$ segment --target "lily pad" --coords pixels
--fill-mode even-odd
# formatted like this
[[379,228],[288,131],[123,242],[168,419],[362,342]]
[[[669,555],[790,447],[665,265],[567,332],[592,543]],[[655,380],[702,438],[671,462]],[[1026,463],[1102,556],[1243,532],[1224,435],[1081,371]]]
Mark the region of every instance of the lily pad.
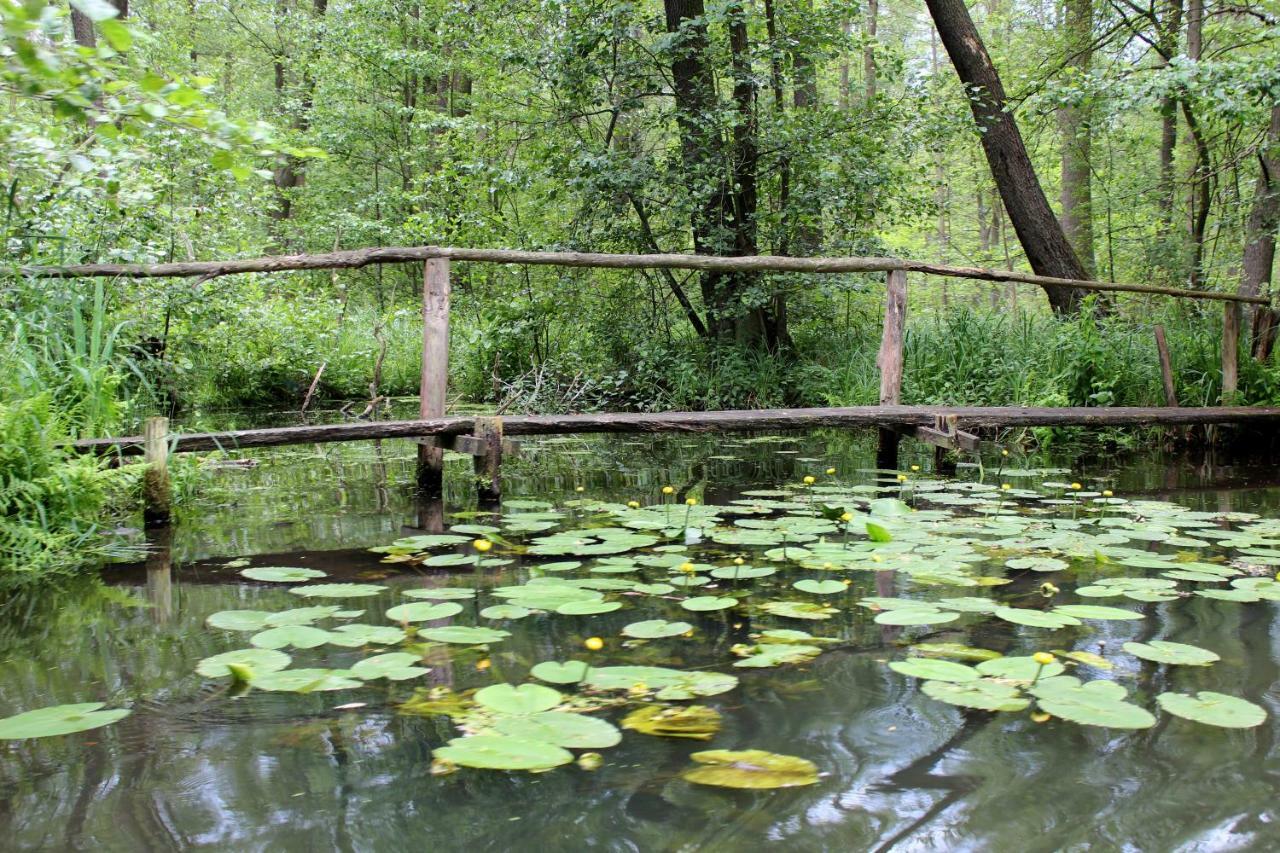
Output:
[[1174,665],[1189,665],[1206,666],[1220,660],[1220,656],[1211,651],[1191,645],[1159,640],[1153,640],[1147,643],[1126,642],[1123,647],[1125,651],[1145,660]]
[[642,639],[655,639],[672,637],[681,635],[693,630],[693,626],[685,622],[671,622],[661,619],[655,619],[636,622],[629,624],[622,629],[622,633],[627,636]]
[[579,616],[596,615],[611,612],[622,608],[622,602],[598,600],[577,600],[564,602],[555,608],[557,613],[563,615],[575,615]]
[[455,587],[427,587],[401,590],[403,595],[410,598],[434,600],[438,601],[471,599],[476,596],[476,590],[471,588]]
[[90,730],[116,722],[132,712],[128,709],[118,709],[102,710],[105,703],[79,703],[55,706],[24,712],[0,720],[0,739],[11,740],[56,736]]
[[681,775],[686,781],[704,785],[744,789],[771,789],[812,785],[819,779],[817,768],[812,762],[802,758],[753,749],[749,750],[713,750],[694,753],[689,757],[700,765],[684,771]]
[[976,669],[982,675],[1003,680],[1029,682],[1037,678],[1051,678],[1064,672],[1064,666],[1056,661],[1051,662],[1042,666],[1030,656],[1012,656],[994,659],[977,664]]
[[510,636],[509,632],[490,628],[466,626],[447,626],[420,630],[418,636],[428,640],[447,643],[469,645],[476,645],[496,643]]
[[721,714],[713,708],[696,705],[671,707],[656,705],[648,705],[633,711],[620,722],[623,728],[654,736],[708,740],[721,729]]
[[549,710],[559,704],[563,699],[562,695],[556,690],[537,684],[527,683],[518,686],[507,684],[498,684],[483,688],[475,693],[475,700],[480,704],[500,714],[523,716]]
[[207,678],[221,678],[236,675],[232,668],[238,666],[239,672],[250,677],[257,674],[285,669],[291,661],[289,655],[273,649],[257,648],[246,648],[226,652],[203,659],[196,664],[195,671],[200,675]]
[[426,674],[431,670],[420,665],[421,659],[417,656],[403,652],[390,652],[363,659],[352,666],[350,671],[353,676],[365,681],[383,678],[395,681],[411,679]]
[[330,635],[328,631],[305,625],[291,625],[271,628],[253,635],[249,641],[253,646],[263,649],[300,648],[304,649],[317,647],[329,642]]
[[959,618],[959,614],[954,612],[922,607],[909,607],[900,609],[884,610],[876,615],[874,621],[878,624],[896,626],[912,626],[942,624],[950,622]]
[[1138,620],[1144,618],[1142,613],[1122,608],[1082,604],[1078,605],[1065,605],[1053,608],[1052,613],[1064,615],[1079,619],[1112,621],[1113,620]]
[[621,732],[609,722],[582,714],[556,711],[546,711],[524,716],[510,716],[497,719],[493,729],[500,734],[548,743],[567,748],[590,749],[608,748],[617,745],[621,740]]
[[905,660],[889,662],[889,668],[901,674],[927,680],[954,682],[974,681],[980,678],[979,672],[972,667],[948,661],[925,658],[914,658]]
[[267,582],[296,583],[327,576],[325,572],[308,568],[294,567],[255,567],[242,570],[240,575],[251,580]]
[[1166,692],[1157,696],[1158,705],[1168,713],[1193,721],[1225,728],[1246,728],[1255,727],[1265,721],[1267,714],[1265,709],[1244,699],[1210,691],[1201,691],[1194,695]]
[[344,647],[356,648],[368,645],[379,645],[386,646],[401,642],[406,636],[405,631],[393,626],[378,626],[363,624],[349,624],[339,626],[329,633],[328,644]]
[[452,739],[447,746],[433,750],[433,757],[461,766],[481,769],[538,771],[547,770],[573,761],[573,754],[564,749],[546,742],[502,735],[475,735]]
[[291,588],[288,592],[305,597],[338,598],[352,598],[373,596],[382,593],[387,587],[375,584],[341,583],[332,583],[328,584],[317,584]]
[[1122,729],[1144,729],[1155,725],[1155,717],[1145,709],[1123,700],[1125,691],[1113,682],[1097,681],[1080,684],[1075,678],[1057,678],[1038,683],[1029,689],[1037,696],[1038,705],[1046,712],[1076,723]]
[[521,606],[510,604],[501,604],[484,608],[480,612],[480,616],[487,619],[502,620],[511,620],[524,618],[535,611]]
[[925,681],[921,686],[922,692],[936,700],[959,706],[989,711],[1012,712],[1024,710],[1030,703],[1014,685],[985,678],[974,681],[961,682]]
[[589,665],[582,661],[570,661],[564,662],[546,661],[535,665],[530,669],[530,674],[542,681],[557,684],[567,684],[578,683],[585,678]]
[[446,601],[437,603],[428,603],[416,602],[403,604],[391,608],[384,613],[388,619],[397,622],[415,622],[432,621],[457,615],[463,611],[463,606],[453,601]]
[[1081,624],[1079,619],[1064,613],[1048,612],[1025,608],[999,607],[994,611],[994,615],[999,618],[1012,623],[1032,627],[1055,629]]
[[215,612],[206,618],[206,626],[231,631],[259,631],[266,627],[273,614],[269,612],[252,610],[233,610]]
[[701,596],[687,599],[681,602],[682,609],[697,612],[712,611],[730,608],[738,605],[738,599],[733,597]]
[[828,595],[845,592],[849,589],[846,584],[837,580],[825,580],[803,579],[793,583],[793,587],[802,592],[820,595]]
[[349,670],[311,669],[290,670],[286,669],[264,674],[254,679],[252,684],[256,689],[278,692],[310,693],[362,687],[362,682],[350,676]]
[[840,611],[823,603],[792,601],[770,601],[759,605],[762,611],[771,615],[787,618],[811,620],[827,620]]

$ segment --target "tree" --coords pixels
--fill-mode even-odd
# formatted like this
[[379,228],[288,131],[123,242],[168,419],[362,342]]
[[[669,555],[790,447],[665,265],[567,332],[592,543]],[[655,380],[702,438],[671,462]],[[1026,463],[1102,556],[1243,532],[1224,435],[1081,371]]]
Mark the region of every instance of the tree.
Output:
[[[963,0],[926,0],[939,35],[967,94],[989,166],[1008,215],[1030,264],[1038,275],[1085,280],[1088,276],[1054,214],[1043,191],[1013,115],[1008,109],[1003,85]],[[1044,289],[1054,311],[1060,313],[1074,312],[1079,306],[1080,290],[1045,284]]]
[[[1271,108],[1270,124],[1257,152],[1258,170],[1252,203],[1246,226],[1240,293],[1247,295],[1258,295],[1270,290],[1275,254],[1276,231],[1280,226],[1280,103]],[[1277,332],[1277,312],[1271,308],[1258,306],[1253,313],[1251,336],[1252,354],[1259,360],[1266,360],[1271,353]]]
[[1093,15],[1092,0],[1064,0],[1065,68],[1070,80],[1078,86],[1070,102],[1058,109],[1058,123],[1061,139],[1061,190],[1062,226],[1088,276],[1092,279],[1096,274],[1093,231],[1092,188],[1092,141],[1091,94],[1086,83],[1092,65]]

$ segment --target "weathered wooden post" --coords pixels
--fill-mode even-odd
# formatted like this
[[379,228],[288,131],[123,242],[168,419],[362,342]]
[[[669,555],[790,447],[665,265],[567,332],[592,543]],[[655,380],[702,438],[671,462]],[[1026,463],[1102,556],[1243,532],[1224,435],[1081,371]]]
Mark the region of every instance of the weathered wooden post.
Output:
[[491,504],[499,502],[501,498],[501,468],[503,449],[503,426],[501,417],[478,417],[475,422],[474,435],[480,444],[474,455],[474,470],[477,482],[478,496],[480,504]]
[[1224,302],[1224,322],[1221,353],[1223,385],[1222,392],[1222,403],[1229,406],[1235,402],[1238,384],[1238,355],[1241,314],[1239,303],[1233,302]]
[[171,500],[170,479],[167,467],[169,427],[169,419],[165,417],[151,417],[144,422],[144,456],[145,468],[143,476],[143,511],[145,528],[167,525],[170,520]]
[[1154,330],[1162,378],[1166,405],[1174,408],[1179,405],[1176,394],[1176,388],[1172,372],[1170,354],[1163,325],[1155,325]]
[[[422,311],[423,321],[423,346],[420,382],[420,418],[424,420],[441,417],[445,414],[448,378],[449,337],[450,262],[448,258],[432,258],[425,261]],[[418,445],[417,484],[420,493],[431,496],[441,495],[443,491],[443,449],[437,439],[421,438]]]
[[159,624],[169,623],[173,614],[172,575],[172,527],[164,526],[147,531],[146,539],[148,548],[145,561],[147,598],[152,606],[151,614],[154,621]]
[[[877,365],[880,371],[880,405],[899,405],[903,372],[905,327],[907,298],[907,278],[905,270],[890,270],[887,275],[886,286],[886,300],[881,347],[877,359]],[[882,426],[879,430],[879,443],[877,455],[877,467],[885,469],[896,469],[898,465],[898,449],[900,434],[896,430]]]

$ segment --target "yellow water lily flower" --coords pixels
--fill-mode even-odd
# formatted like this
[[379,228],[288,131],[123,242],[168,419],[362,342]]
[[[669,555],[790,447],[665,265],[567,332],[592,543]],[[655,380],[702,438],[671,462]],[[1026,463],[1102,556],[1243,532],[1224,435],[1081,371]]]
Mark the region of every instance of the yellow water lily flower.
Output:
[[484,539],[476,539],[472,544],[475,550],[481,553],[487,553],[492,549],[493,545],[491,541]]
[[806,485],[813,485],[816,481],[813,476],[805,476],[803,479],[803,483]]
[[584,640],[584,645],[588,650],[595,651],[601,650],[604,646],[604,641],[598,637],[591,637]]
[[667,486],[663,486],[661,490],[662,494],[667,495],[672,495],[675,491],[674,487],[669,485]]
[[825,470],[826,475],[833,475],[836,473],[836,469],[834,467],[830,467]]
[[690,497],[685,500],[685,504],[691,507],[697,505],[698,502],[697,499]]
[[1038,652],[1033,655],[1033,660],[1038,664],[1042,666],[1048,665],[1054,662],[1056,659],[1053,654],[1046,652]]

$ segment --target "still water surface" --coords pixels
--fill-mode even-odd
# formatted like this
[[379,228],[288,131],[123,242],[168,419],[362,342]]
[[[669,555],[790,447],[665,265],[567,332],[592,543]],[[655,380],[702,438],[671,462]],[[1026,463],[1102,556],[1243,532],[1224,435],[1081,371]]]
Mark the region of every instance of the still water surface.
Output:
[[[0,847],[18,850],[637,850],[1264,850],[1278,847],[1280,633],[1276,602],[1240,603],[1194,598],[1136,605],[1148,618],[1049,631],[984,620],[903,629],[878,625],[855,602],[858,595],[976,595],[969,590],[923,591],[906,581],[858,575],[833,620],[801,623],[736,611],[690,613],[638,598],[616,612],[587,617],[536,615],[502,625],[513,636],[488,650],[441,646],[425,679],[308,696],[253,691],[239,698],[192,671],[199,659],[245,645],[245,637],[204,627],[208,614],[229,609],[281,610],[308,604],[278,585],[243,582],[227,561],[319,568],[334,581],[382,582],[390,590],[349,604],[379,616],[407,587],[512,584],[527,579],[537,559],[485,571],[404,570],[365,550],[417,532],[430,519],[411,497],[412,444],[389,441],[262,452],[255,467],[226,467],[176,527],[168,572],[161,561],[105,568],[103,578],[9,600],[0,611],[0,716],[58,703],[101,701],[135,710],[119,723],[93,732],[0,744]],[[431,751],[458,733],[448,718],[399,715],[395,706],[426,684],[464,690],[503,681],[522,683],[535,662],[581,657],[589,635],[609,641],[592,661],[720,669],[740,677],[739,688],[701,701],[723,713],[724,727],[709,744],[627,733],[594,773],[570,765],[540,774],[469,770],[433,777]],[[1259,728],[1226,731],[1161,714],[1153,729],[1125,731],[960,709],[923,696],[918,681],[887,669],[908,640],[960,641],[1014,655],[1046,648],[1117,649],[1126,640],[1164,639],[1210,648],[1223,658],[1214,667],[1173,669],[1117,654],[1110,677],[1125,681],[1135,702],[1154,710],[1153,696],[1165,690],[1217,690],[1261,704],[1270,714]],[[875,484],[872,438],[832,432],[761,441],[735,437],[573,438],[532,440],[506,473],[505,495],[564,502],[586,500],[657,502],[664,483],[718,505],[834,467],[843,485]],[[1019,488],[1073,478],[1128,498],[1167,500],[1199,510],[1280,516],[1280,491],[1265,468],[1146,456],[1061,454],[1010,461],[1017,468],[1059,466],[1069,472],[1018,481]],[[750,793],[695,785],[680,779],[692,753],[706,748],[769,750],[809,758],[823,774],[816,786]],[[762,627],[801,628],[842,642],[809,663],[761,670],[733,668],[730,647]],[[624,648],[618,633],[628,623],[659,615],[695,623],[696,636]],[[1070,591],[1075,573],[1011,573],[999,597],[1033,596],[1046,579]],[[466,459],[451,461],[445,515],[473,509]],[[332,648],[294,651],[295,665],[349,667],[363,651]],[[994,479],[989,469],[961,468],[961,480]],[[486,624],[468,611],[458,623]]]

